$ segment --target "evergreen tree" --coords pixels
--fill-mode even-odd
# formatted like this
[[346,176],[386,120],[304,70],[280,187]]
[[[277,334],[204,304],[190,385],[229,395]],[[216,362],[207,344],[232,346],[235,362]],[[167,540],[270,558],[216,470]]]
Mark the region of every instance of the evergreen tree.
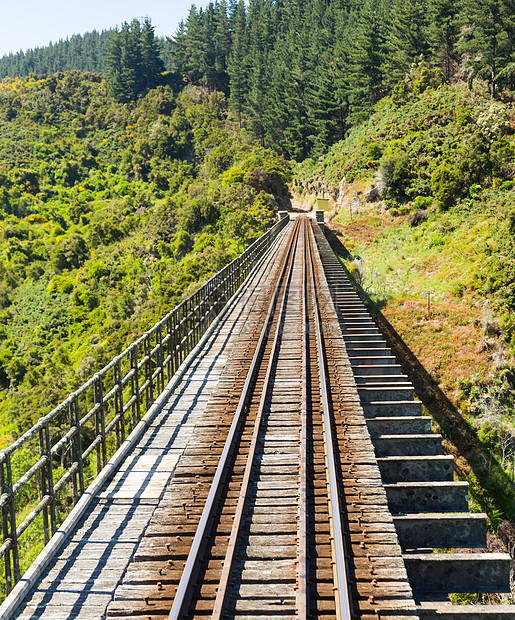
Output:
[[197,12],[196,8],[192,5],[185,24],[185,37],[183,42],[184,50],[184,62],[182,71],[184,72],[189,82],[196,84],[200,84],[206,72],[206,49],[209,43],[204,39],[207,29],[204,24],[204,18],[202,8]]
[[107,57],[108,73],[108,80],[113,97],[120,102],[133,100],[153,86],[157,84],[159,75],[163,69],[163,63],[160,57],[160,50],[154,36],[154,31],[149,20],[145,20],[142,28],[139,20],[135,19],[130,24],[124,23],[119,31],[113,32]]
[[215,28],[214,53],[214,70],[216,87],[228,94],[229,90],[228,60],[231,48],[231,40],[230,23],[227,4],[226,0],[222,0],[216,3],[214,8]]
[[107,57],[107,61],[109,80],[109,84],[112,96],[117,101],[122,101],[126,98],[126,93],[122,75],[122,40],[119,32],[114,32],[112,35]]
[[249,57],[252,62],[249,73],[249,88],[247,96],[247,110],[249,129],[261,142],[263,146],[265,144],[266,112],[266,94],[269,88],[268,69],[268,57],[271,52],[269,27],[270,27],[268,8],[262,0],[251,0],[248,13],[249,29]]
[[390,69],[388,73],[389,80],[393,85],[405,77],[412,68],[428,57],[430,46],[428,28],[428,8],[426,0],[395,0],[393,6],[393,13],[389,29],[388,44],[388,52]]
[[136,99],[139,93],[143,92],[143,61],[140,43],[141,29],[139,20],[134,19],[130,25],[126,23],[122,25],[120,34],[121,48],[121,79],[124,89],[125,99],[130,100]]
[[477,77],[485,80],[489,83],[491,98],[495,97],[497,89],[497,82],[500,71],[513,60],[510,56],[512,48],[508,31],[505,27],[506,23],[504,10],[505,4],[499,0],[466,0],[464,9],[462,30],[463,36],[459,48],[461,52],[467,56],[467,62],[469,69],[469,81]]
[[164,64],[160,56],[160,48],[159,43],[155,36],[153,27],[148,17],[144,22],[140,36],[140,41],[142,60],[142,86],[145,91],[157,85],[159,74],[164,71]]
[[428,29],[429,42],[433,58],[433,63],[441,69],[446,81],[449,82],[453,74],[458,61],[457,47],[458,35],[459,4],[453,0],[431,0],[429,12],[430,18],[430,23]]
[[182,19],[179,23],[177,30],[173,38],[168,39],[170,45],[171,55],[171,64],[172,68],[180,73],[184,74],[187,58],[187,48],[186,44],[187,32],[187,27]]
[[227,63],[227,69],[229,77],[230,97],[229,102],[230,108],[234,111],[238,118],[239,127],[241,128],[242,124],[242,116],[245,106],[248,81],[248,73],[247,58],[249,41],[248,40],[247,20],[245,8],[243,0],[239,0],[237,4],[232,7],[231,19],[232,29],[232,43]]
[[81,35],[74,35],[68,39],[61,40],[56,43],[50,43],[48,46],[7,55],[0,59],[0,79],[7,77],[27,76],[32,73],[44,74],[48,75],[60,71],[76,70],[94,72],[106,72],[106,60],[112,30],[108,30],[100,32],[94,31]]
[[355,30],[350,36],[353,44],[349,49],[349,59],[350,67],[347,85],[347,95],[349,103],[351,122],[357,122],[368,116],[372,107],[387,91],[384,78],[389,70],[387,48],[387,33],[385,18],[374,0],[366,0],[362,10],[355,20]]

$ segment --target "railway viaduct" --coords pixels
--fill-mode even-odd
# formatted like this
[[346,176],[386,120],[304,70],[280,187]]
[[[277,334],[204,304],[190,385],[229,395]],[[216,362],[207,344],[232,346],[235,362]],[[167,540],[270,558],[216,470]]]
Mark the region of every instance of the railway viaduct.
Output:
[[[441,436],[434,433],[411,384],[326,241],[322,226],[304,216],[291,220],[286,217],[246,251],[0,455],[3,558],[8,595],[0,610],[0,618],[97,619],[233,618],[409,620],[515,618],[515,607],[509,604],[453,604],[448,595],[462,593],[510,593],[510,555],[486,552],[486,515],[468,512],[468,483],[454,479],[453,457],[442,454]],[[40,520],[48,545],[22,576],[24,537]],[[19,496],[36,480],[42,493],[30,512],[19,515]],[[37,455],[16,478],[12,464],[18,451],[32,446]],[[64,523],[58,523],[64,496],[75,504]],[[65,432],[55,435],[57,420]]]

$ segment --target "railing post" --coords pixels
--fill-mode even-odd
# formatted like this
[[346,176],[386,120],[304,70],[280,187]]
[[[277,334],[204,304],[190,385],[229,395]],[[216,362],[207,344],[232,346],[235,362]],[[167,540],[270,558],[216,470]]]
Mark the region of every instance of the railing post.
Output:
[[152,366],[151,353],[150,335],[146,334],[143,341],[144,347],[144,361],[145,381],[146,385],[145,394],[145,412],[148,411],[152,401],[153,384],[152,375]]
[[82,456],[82,447],[80,423],[78,396],[76,395],[70,400],[69,407],[69,419],[70,429],[76,429],[71,441],[72,465],[77,462],[77,472],[73,477],[74,505],[84,492],[84,476]]
[[186,346],[186,349],[184,353],[184,357],[186,357],[186,350],[191,350],[194,336],[193,323],[193,298],[190,297],[187,302],[187,326],[188,338]]
[[166,350],[165,359],[167,359],[167,382],[170,381],[174,373],[173,368],[173,314],[168,314],[166,321],[166,325],[167,345]]
[[[6,584],[6,590],[7,594],[11,591],[14,585],[11,562],[11,551],[13,543],[13,539],[10,534],[10,517],[10,503],[6,502],[2,507],[1,511],[2,523],[2,537],[4,545],[7,541],[11,541],[11,548],[6,551],[4,555],[4,569]],[[9,493],[7,481],[7,456],[1,465],[0,480],[1,491],[2,495]]]
[[160,324],[156,331],[156,346],[158,347],[156,353],[156,371],[158,371],[156,378],[156,398],[164,389],[164,362],[163,347],[162,328]]
[[140,405],[139,373],[138,364],[138,345],[136,343],[131,350],[131,366],[133,373],[131,379],[131,395],[134,399],[132,407],[132,416],[133,428],[141,420]]
[[20,578],[19,552],[18,548],[17,527],[16,521],[15,498],[13,492],[13,486],[11,460],[11,455],[7,454],[2,467],[1,486],[2,494],[7,494],[9,498],[7,502],[2,509],[2,525],[4,541],[11,540],[10,550],[5,553],[6,588],[8,594]]
[[172,358],[172,376],[177,371],[178,365],[177,354],[178,332],[178,311],[174,310],[171,317],[171,328]]
[[189,327],[189,300],[186,300],[183,307],[183,320],[185,340],[182,346],[181,355],[181,361],[184,360],[184,351],[189,345],[190,339],[191,337]]
[[47,495],[50,499],[49,504],[44,507],[43,512],[44,533],[45,543],[48,543],[51,537],[56,531],[56,517],[55,500],[53,482],[53,473],[51,452],[49,423],[47,422],[39,432],[39,446],[40,456],[46,458],[46,463],[41,469],[41,477],[42,495],[44,499]]
[[125,440],[126,434],[125,423],[125,419],[123,411],[123,395],[122,376],[121,361],[119,358],[113,367],[114,381],[114,386],[117,386],[117,390],[114,396],[115,410],[115,416],[120,416],[119,422],[116,425],[116,429],[117,449]]
[[[77,451],[75,442],[75,438],[76,432],[72,436],[70,440],[71,464],[72,468],[77,461]],[[72,477],[72,481],[73,503],[76,504],[79,498],[78,487],[77,478],[78,480],[78,471]],[[73,406],[74,400],[70,400],[68,407],[68,412],[70,432],[74,427],[74,423]]]
[[97,474],[101,471],[107,462],[106,440],[105,433],[105,408],[103,400],[103,378],[99,375],[95,375],[94,382],[94,401],[97,406],[98,404],[95,414],[95,428],[96,438],[100,437],[100,445],[98,445],[96,449],[97,463]]
[[194,308],[195,340],[192,346],[195,346],[199,342],[201,335],[201,308],[200,293],[196,291],[194,298]]
[[215,281],[216,286],[214,295],[213,296],[213,304],[215,307],[215,314],[218,315],[221,311],[220,294],[221,276],[217,274]]

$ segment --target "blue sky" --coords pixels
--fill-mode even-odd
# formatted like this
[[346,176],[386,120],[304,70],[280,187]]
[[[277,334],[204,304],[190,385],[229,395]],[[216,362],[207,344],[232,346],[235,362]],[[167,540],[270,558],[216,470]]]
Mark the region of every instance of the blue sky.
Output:
[[0,0],[2,17],[0,21],[0,56],[13,52],[47,45],[50,41],[54,42],[75,34],[81,34],[95,29],[99,31],[119,25],[125,21],[130,21],[135,17],[149,16],[159,35],[173,35],[180,20],[186,17],[192,2],[198,7],[206,6],[209,0],[132,0],[37,0]]

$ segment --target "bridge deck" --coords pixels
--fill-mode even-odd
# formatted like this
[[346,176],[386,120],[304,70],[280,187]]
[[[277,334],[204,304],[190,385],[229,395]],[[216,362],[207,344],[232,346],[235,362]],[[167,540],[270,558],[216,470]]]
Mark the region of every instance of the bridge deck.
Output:
[[[100,492],[62,550],[19,609],[17,618],[87,618],[91,620],[122,618],[168,619],[172,603],[174,618],[192,617],[299,618],[382,620],[438,620],[444,613],[447,620],[515,620],[514,605],[452,606],[448,593],[508,593],[510,562],[508,554],[467,552],[486,547],[486,515],[468,514],[467,483],[454,480],[452,458],[442,455],[442,436],[432,433],[414,389],[320,231],[302,218],[276,244],[233,299],[218,323],[170,386],[168,398],[128,458]],[[432,553],[445,548],[452,553]]]
[[93,620],[104,618],[106,611],[141,540],[152,516],[164,496],[177,464],[189,441],[224,368],[230,353],[250,315],[255,301],[274,266],[274,261],[270,260],[259,268],[236,298],[210,338],[184,374],[180,383],[171,394],[168,401],[110,483],[108,483],[93,503],[74,534],[31,593],[16,615],[18,619],[45,618],[55,620],[78,618]]

